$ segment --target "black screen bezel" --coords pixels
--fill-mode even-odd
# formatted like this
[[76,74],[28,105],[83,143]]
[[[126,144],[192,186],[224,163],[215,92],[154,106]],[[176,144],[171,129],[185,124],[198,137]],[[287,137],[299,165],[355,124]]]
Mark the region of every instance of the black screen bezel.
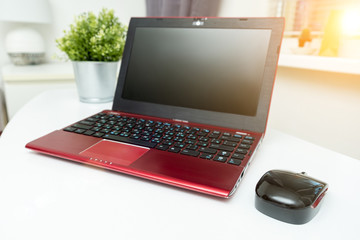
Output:
[[[284,18],[211,18],[201,19],[202,25],[194,24],[199,19],[189,18],[132,18],[130,22],[117,85],[112,110],[131,113],[171,119],[177,119],[185,121],[224,127],[255,132],[263,132],[265,131],[268,114],[278,59],[283,30],[284,22]],[[122,97],[122,93],[132,49],[135,32],[137,27],[148,27],[201,28],[211,28],[250,29],[271,29],[271,35],[264,69],[263,80],[256,116],[249,116],[195,109],[144,102],[126,99]]]

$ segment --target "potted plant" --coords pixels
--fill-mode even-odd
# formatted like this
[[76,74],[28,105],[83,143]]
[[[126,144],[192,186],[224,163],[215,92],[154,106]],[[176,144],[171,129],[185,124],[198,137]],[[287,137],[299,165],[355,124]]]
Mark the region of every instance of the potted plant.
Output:
[[127,27],[119,22],[119,20],[114,14],[113,10],[102,9],[97,17],[93,12],[87,12],[75,17],[75,22],[70,25],[70,29],[64,32],[64,36],[56,40],[57,47],[67,55],[67,58],[71,60],[73,65],[76,84],[81,102],[108,102],[113,100],[114,93],[117,77],[119,62],[123,53],[126,37]]

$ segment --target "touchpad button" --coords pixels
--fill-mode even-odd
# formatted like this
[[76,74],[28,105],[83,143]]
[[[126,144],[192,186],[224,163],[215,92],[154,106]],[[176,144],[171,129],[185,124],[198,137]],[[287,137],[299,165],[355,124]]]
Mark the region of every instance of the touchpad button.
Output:
[[148,148],[129,144],[119,142],[115,142],[106,140],[102,140],[102,141],[81,152],[80,155],[94,159],[111,162],[114,164],[125,166],[129,165],[141,157],[141,156],[151,149]]

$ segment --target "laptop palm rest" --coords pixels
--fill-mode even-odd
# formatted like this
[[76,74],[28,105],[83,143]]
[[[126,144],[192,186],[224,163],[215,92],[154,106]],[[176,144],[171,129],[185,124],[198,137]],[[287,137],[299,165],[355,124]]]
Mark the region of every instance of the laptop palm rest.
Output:
[[119,142],[115,142],[107,140],[103,140],[90,147],[80,153],[81,156],[89,157],[93,160],[101,162],[107,162],[111,164],[115,164],[125,166],[129,165],[138,159],[148,151],[150,150],[149,148],[137,146],[129,144]]

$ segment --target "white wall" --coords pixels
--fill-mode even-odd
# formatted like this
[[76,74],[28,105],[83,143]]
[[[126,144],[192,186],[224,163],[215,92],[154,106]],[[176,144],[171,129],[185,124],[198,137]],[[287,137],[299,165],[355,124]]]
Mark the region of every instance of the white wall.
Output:
[[[104,7],[115,10],[115,13],[119,18],[122,23],[127,24],[132,16],[142,17],[146,15],[145,6],[145,0],[49,0],[53,16],[53,23],[48,25],[34,24],[29,25],[40,32],[44,38],[46,46],[48,60],[52,60],[54,53],[58,52],[56,47],[55,40],[63,35],[63,30],[68,29],[68,27],[73,21],[75,16],[87,11],[92,11],[97,12]],[[4,49],[4,39],[7,32],[11,29],[21,26],[21,24],[0,22],[0,66],[10,61]]]
[[[132,16],[142,17],[146,15],[145,0],[49,0],[53,16],[53,23],[48,25],[32,24],[29,25],[41,33],[45,40],[47,55],[48,60],[53,61],[53,57],[54,53],[58,53],[55,43],[55,40],[63,35],[63,30],[68,28],[68,27],[73,21],[75,16],[83,12],[90,11],[98,12],[103,7],[114,9],[116,14],[122,23],[127,24]],[[220,16],[225,17],[243,17],[266,16],[267,12],[266,8],[268,0],[222,0],[222,4],[219,13]],[[11,29],[21,26],[20,24],[10,23],[4,23],[0,22],[0,66],[10,61],[4,49],[4,39],[7,32]]]
[[335,73],[280,67],[277,73],[268,125],[268,127],[279,129],[279,130],[341,153],[360,159],[360,76],[356,75]]
[[270,1],[268,0],[222,0],[221,9],[220,7],[219,16],[222,17],[261,17],[268,16],[268,5]]

